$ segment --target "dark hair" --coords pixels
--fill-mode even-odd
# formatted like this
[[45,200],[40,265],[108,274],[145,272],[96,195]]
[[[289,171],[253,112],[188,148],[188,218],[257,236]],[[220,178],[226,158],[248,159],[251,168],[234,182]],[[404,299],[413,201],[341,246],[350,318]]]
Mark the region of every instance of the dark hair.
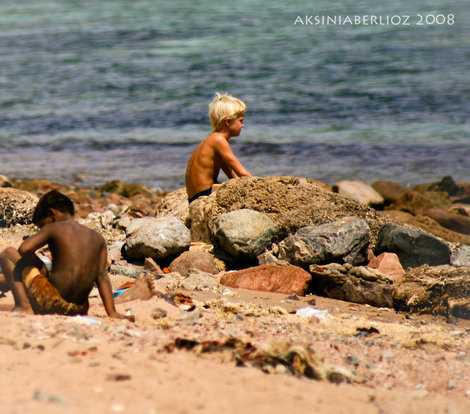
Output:
[[33,223],[36,224],[41,220],[49,216],[49,209],[53,208],[64,213],[68,213],[74,216],[75,212],[74,206],[72,201],[65,195],[55,190],[52,190],[43,195],[39,200],[36,206],[33,216]]

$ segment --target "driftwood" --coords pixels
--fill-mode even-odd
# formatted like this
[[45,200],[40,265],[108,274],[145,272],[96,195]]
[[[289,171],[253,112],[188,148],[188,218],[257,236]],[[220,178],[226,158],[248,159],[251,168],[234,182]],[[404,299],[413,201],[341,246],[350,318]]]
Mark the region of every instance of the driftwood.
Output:
[[395,286],[393,297],[393,307],[398,311],[440,314],[449,317],[457,317],[466,319],[470,319],[470,266],[456,267],[445,265],[432,267],[425,265],[414,269],[410,269],[405,273],[403,282]]

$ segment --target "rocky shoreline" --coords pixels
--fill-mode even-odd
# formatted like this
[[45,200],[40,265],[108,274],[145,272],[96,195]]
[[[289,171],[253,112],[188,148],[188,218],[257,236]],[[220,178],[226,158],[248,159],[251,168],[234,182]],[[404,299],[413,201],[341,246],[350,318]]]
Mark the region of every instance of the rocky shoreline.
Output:
[[[140,185],[114,181],[96,189],[52,183],[43,180],[15,181],[0,177],[0,247],[19,244],[23,238],[35,232],[31,219],[32,208],[40,195],[52,189],[62,191],[74,201],[79,221],[97,230],[104,236],[109,248],[109,272],[115,288],[143,273],[152,275],[161,289],[167,291],[172,299],[167,301],[131,302],[138,321],[132,329],[148,341],[157,341],[159,354],[181,349],[199,355],[209,348],[212,359],[221,352],[247,366],[257,367],[266,372],[283,372],[354,386],[375,388],[384,399],[379,401],[371,394],[357,407],[357,411],[374,412],[399,412],[400,405],[385,390],[407,390],[411,407],[424,407],[421,398],[432,396],[434,403],[442,398],[443,404],[436,412],[448,412],[450,405],[457,411],[469,403],[470,390],[467,386],[470,345],[468,338],[470,311],[470,184],[457,184],[449,177],[408,190],[393,183],[379,182],[371,186],[360,182],[341,182],[331,187],[313,180],[295,177],[241,178],[225,182],[217,192],[188,205],[184,189],[159,195]],[[406,386],[379,373],[378,366],[411,379],[415,370],[430,369],[438,355],[445,355],[440,367],[447,381],[425,385],[425,378],[409,381]],[[106,326],[117,326],[116,322],[101,319],[102,309],[96,299],[91,299],[90,316]],[[90,326],[92,336],[108,347],[116,338]],[[46,316],[38,318],[51,330],[57,329],[65,317]],[[284,346],[265,349],[265,340],[276,336],[283,341]],[[406,366],[416,355],[426,360],[422,368]],[[327,350],[331,346],[349,350],[331,359]],[[21,339],[25,334],[25,328],[8,328]],[[175,291],[192,304],[176,300]],[[226,328],[237,341],[227,341]],[[14,349],[22,340],[15,338],[10,346]],[[323,356],[317,361],[311,345]],[[384,344],[398,334],[392,347]],[[4,313],[5,323],[16,321]],[[396,354],[404,359],[397,367]],[[259,297],[270,298],[271,303],[260,301]],[[427,360],[426,351],[435,358]]]

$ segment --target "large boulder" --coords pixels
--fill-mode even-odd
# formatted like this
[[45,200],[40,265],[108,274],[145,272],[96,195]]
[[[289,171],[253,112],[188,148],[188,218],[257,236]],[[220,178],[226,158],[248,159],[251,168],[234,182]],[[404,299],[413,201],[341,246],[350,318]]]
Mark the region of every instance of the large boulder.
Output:
[[36,205],[38,201],[37,197],[31,193],[13,188],[0,188],[0,227],[10,227],[19,224],[30,224],[32,221],[32,216]]
[[190,233],[181,220],[176,217],[170,217],[155,218],[151,217],[141,218],[133,220],[126,230],[126,241],[123,247],[123,255],[127,258],[137,260],[141,260],[150,257],[156,260],[164,259],[175,255],[181,253],[189,248],[190,244]]
[[386,252],[395,253],[399,258],[402,265],[405,269],[408,267],[418,267],[427,264],[431,266],[446,264],[450,263],[451,252],[448,244],[442,240],[424,231],[403,225],[395,224],[391,223],[384,226],[381,230],[375,248],[376,255]]
[[293,265],[284,266],[280,266],[272,264],[268,264],[249,268],[233,272],[226,273],[220,278],[220,283],[226,286],[251,290],[275,292],[289,294],[295,293],[299,295],[304,295],[308,287],[308,283],[311,279],[311,275],[301,268]]
[[274,222],[266,215],[252,210],[242,209],[223,214],[214,222],[214,246],[216,250],[222,250],[229,258],[253,260],[270,246],[276,227]]
[[265,214],[273,220],[277,229],[272,241],[279,242],[302,227],[322,224],[331,222],[347,216],[354,216],[362,218],[366,221],[371,230],[371,240],[374,242],[381,227],[390,221],[374,210],[363,204],[344,196],[334,193],[325,189],[312,179],[284,176],[262,178],[258,177],[243,177],[229,180],[222,184],[218,191],[201,200],[197,200],[190,205],[190,226],[192,239],[212,243],[214,232],[214,222],[221,215],[231,211],[243,209],[251,209]]
[[328,223],[317,226],[309,226],[299,229],[295,234],[288,237],[279,244],[279,258],[299,266],[307,266],[311,264],[325,264],[333,262],[341,263],[360,264],[366,260],[368,248],[370,241],[370,230],[365,220],[355,217],[346,217],[331,223]]

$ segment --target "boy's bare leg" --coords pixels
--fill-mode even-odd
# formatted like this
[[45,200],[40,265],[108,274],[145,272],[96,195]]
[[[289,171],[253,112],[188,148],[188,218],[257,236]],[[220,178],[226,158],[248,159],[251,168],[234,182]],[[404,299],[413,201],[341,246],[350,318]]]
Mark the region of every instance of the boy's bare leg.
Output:
[[0,253],[0,267],[2,268],[6,282],[11,290],[15,301],[15,305],[12,311],[17,311],[23,313],[34,314],[29,301],[20,273],[21,269],[17,269],[17,263],[20,261],[21,257],[15,248],[8,248]]
[[153,276],[148,273],[144,275],[143,274],[139,275],[135,282],[135,284],[126,290],[115,299],[115,303],[121,303],[138,299],[143,300],[147,300],[154,296],[158,294],[158,293],[155,287],[155,280]]
[[9,291],[10,289],[9,285],[4,275],[5,274],[0,273],[0,291],[5,292]]

